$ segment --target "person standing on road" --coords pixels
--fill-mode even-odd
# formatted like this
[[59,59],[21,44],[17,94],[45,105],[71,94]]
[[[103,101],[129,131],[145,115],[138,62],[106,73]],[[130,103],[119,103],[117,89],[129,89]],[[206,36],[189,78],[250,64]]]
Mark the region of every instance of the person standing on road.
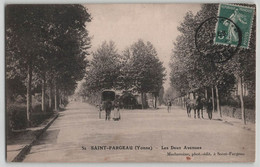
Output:
[[171,108],[172,104],[170,99],[168,99],[167,104],[167,108],[168,114],[171,110]]
[[114,115],[113,120],[115,121],[119,121],[121,118],[120,113],[119,109],[120,111],[120,103],[119,98],[116,98],[114,105],[115,107]]
[[106,114],[105,120],[110,120],[111,111],[112,107],[112,102],[109,100],[105,101],[105,102],[104,106]]

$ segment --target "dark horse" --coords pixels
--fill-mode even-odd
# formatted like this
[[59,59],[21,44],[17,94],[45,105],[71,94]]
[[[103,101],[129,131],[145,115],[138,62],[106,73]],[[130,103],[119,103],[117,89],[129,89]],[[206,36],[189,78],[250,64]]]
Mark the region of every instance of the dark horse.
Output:
[[201,111],[201,116],[203,119],[203,98],[202,100],[200,96],[196,99],[194,99],[192,100],[188,98],[186,101],[187,114],[189,118],[190,116],[191,118],[191,111],[193,108],[194,112],[194,118],[196,118],[196,110],[197,112],[198,118],[200,118],[200,113]]

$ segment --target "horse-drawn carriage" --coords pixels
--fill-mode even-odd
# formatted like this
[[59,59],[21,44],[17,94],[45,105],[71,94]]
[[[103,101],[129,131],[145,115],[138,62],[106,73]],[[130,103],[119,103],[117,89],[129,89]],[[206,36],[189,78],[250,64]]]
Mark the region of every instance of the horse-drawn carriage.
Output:
[[104,110],[106,111],[109,110],[111,111],[114,107],[114,103],[116,96],[116,95],[115,91],[110,89],[107,89],[102,91],[100,97],[101,95],[101,99],[99,107],[99,118],[101,118],[101,111]]
[[119,100],[118,96],[120,95],[116,94],[116,91],[111,89],[106,89],[101,92],[101,103],[99,111],[99,118],[101,118],[101,112],[103,109],[106,113],[106,120],[110,120],[111,109],[112,110],[114,110],[114,108],[117,108],[117,112],[116,110],[115,115],[116,118],[120,116],[116,116],[116,113],[120,114],[119,113]]

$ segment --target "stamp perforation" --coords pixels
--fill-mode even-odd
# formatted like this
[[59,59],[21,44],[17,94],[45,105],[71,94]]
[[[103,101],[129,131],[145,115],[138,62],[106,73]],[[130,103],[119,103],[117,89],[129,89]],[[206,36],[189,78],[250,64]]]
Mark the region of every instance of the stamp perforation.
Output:
[[[231,4],[234,6],[238,6],[239,7],[240,6],[246,8],[253,9],[252,18],[250,26],[250,33],[248,41],[248,45],[246,49],[249,49],[251,37],[253,34],[252,33],[252,29],[255,13],[256,15],[256,8],[255,7],[245,6],[244,6],[240,4]],[[253,3],[252,5],[254,5]]]

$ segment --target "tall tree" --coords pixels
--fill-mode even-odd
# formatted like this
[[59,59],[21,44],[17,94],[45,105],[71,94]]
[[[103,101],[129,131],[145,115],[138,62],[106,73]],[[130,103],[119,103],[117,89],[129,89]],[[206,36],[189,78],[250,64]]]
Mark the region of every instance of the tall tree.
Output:
[[[85,26],[85,23],[91,21],[90,15],[82,5],[8,5],[6,8],[6,53],[7,79],[17,76],[21,78],[27,78],[24,82],[27,88],[27,119],[30,124],[32,82],[36,86],[40,83],[42,86],[42,109],[45,110],[45,99],[46,81],[50,83],[53,78],[55,82],[61,84],[64,89],[74,89],[77,81],[83,77],[86,64],[85,58],[89,45],[89,41],[88,33]],[[26,73],[22,73],[18,71],[26,71]]]
[[[216,4],[205,4],[195,16],[189,11],[178,29],[182,33],[177,39],[172,57],[171,68],[171,80],[172,86],[181,92],[189,92],[190,90],[203,88],[206,89],[211,88],[216,90],[217,109],[221,117],[220,98],[221,94],[231,91],[234,86],[235,76],[243,74],[250,74],[251,77],[248,77],[248,83],[254,83],[254,79],[255,69],[250,67],[250,63],[254,68],[255,59],[255,39],[252,39],[250,49],[246,51],[240,48],[235,56],[226,63],[216,63],[212,60],[219,58],[215,56],[223,50],[229,50],[229,46],[219,45],[214,45],[213,41],[215,33],[215,28],[217,19],[213,19],[203,26],[200,26],[207,18],[217,17],[218,5]],[[201,53],[198,53],[195,44],[194,38],[196,31],[201,40],[197,40],[197,46],[205,55],[201,57]],[[245,56],[242,54],[246,52],[250,54],[250,58],[244,61]],[[212,91],[212,97],[214,97],[214,91]],[[243,103],[242,98],[241,98],[241,104]],[[247,64],[242,64],[247,61]],[[200,29],[198,33],[198,26]]]
[[[27,87],[27,114],[28,126],[30,123],[31,103],[31,97],[32,77],[33,69],[38,63],[41,57],[42,46],[44,46],[44,38],[41,33],[41,29],[44,24],[44,15],[46,8],[42,8],[39,6],[33,6],[27,5],[23,6],[19,5],[8,5],[6,8],[6,42],[7,40],[6,49],[6,62],[8,70],[7,74],[7,78],[10,77],[8,74],[19,75],[19,74],[23,75],[27,75],[26,87]],[[22,74],[20,73],[16,73],[12,72],[14,70],[25,71],[27,72]]]
[[90,65],[87,69],[87,74],[85,80],[85,85],[88,93],[94,93],[102,90],[103,89],[117,89],[118,85],[118,79],[120,72],[120,62],[119,55],[116,48],[115,43],[111,41],[106,43],[106,41],[102,43],[102,45],[91,55],[93,55],[93,59],[91,60]]
[[165,69],[162,64],[157,55],[157,53],[155,49],[151,43],[150,42],[144,43],[143,40],[139,40],[131,46],[129,50],[128,48],[125,52],[129,58],[129,60],[126,64],[123,73],[127,76],[131,76],[131,78],[128,77],[130,85],[132,86],[132,90],[135,91],[139,92],[141,94],[142,108],[146,107],[145,106],[144,98],[144,94],[149,92],[154,94],[156,100],[157,98],[160,90],[164,81],[165,77]]

